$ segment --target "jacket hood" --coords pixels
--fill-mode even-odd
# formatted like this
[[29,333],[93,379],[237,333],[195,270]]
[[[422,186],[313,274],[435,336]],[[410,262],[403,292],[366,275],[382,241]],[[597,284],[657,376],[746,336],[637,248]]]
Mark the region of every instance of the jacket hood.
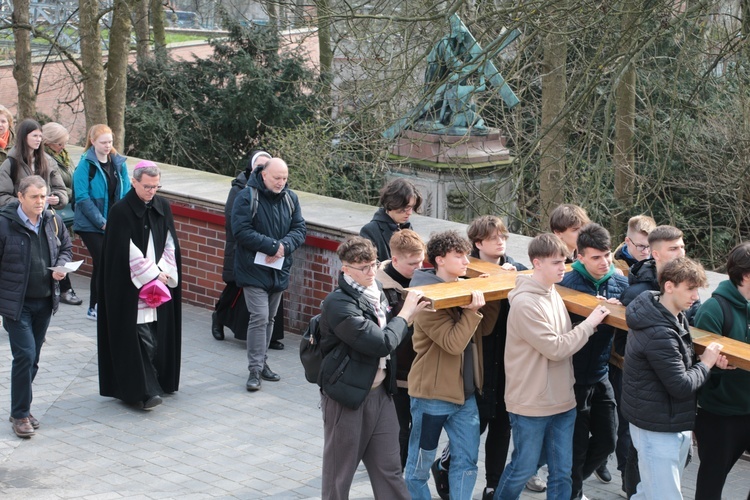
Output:
[[242,171],[236,178],[232,180],[231,185],[232,187],[236,187],[240,189],[242,189],[246,186],[248,179],[248,175],[247,171]]
[[9,219],[16,222],[23,223],[18,215],[17,210],[20,202],[17,200],[13,200],[5,206],[0,209],[0,215]]
[[633,330],[642,330],[658,328],[666,328],[673,329],[678,331],[682,328],[676,317],[663,306],[658,300],[661,292],[650,291],[646,291],[637,296],[628,306],[626,312],[626,321],[629,328]]
[[248,186],[256,188],[261,195],[273,200],[283,196],[288,190],[289,188],[288,181],[280,193],[275,193],[267,188],[264,182],[261,174],[263,170],[263,167],[257,167],[252,172],[246,184]]
[[514,289],[509,292],[508,297],[509,302],[512,306],[513,299],[520,294],[525,293],[530,293],[541,296],[549,296],[552,289],[546,287],[537,281],[533,279],[532,275],[517,275]]
[[658,283],[655,260],[652,257],[639,262],[633,265],[628,276],[629,284],[631,285],[644,282],[649,283]]
[[726,299],[735,307],[745,309],[748,305],[748,301],[728,279],[720,283],[712,295],[719,295]]
[[416,270],[409,286],[413,287],[433,284],[440,283],[444,283],[444,280],[437,276],[435,269],[420,269]]

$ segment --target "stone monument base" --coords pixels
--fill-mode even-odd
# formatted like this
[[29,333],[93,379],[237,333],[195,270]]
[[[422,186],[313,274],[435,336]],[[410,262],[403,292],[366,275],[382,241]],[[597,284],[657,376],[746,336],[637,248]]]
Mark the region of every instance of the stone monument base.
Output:
[[505,147],[506,139],[500,133],[498,129],[491,129],[487,135],[474,135],[456,136],[421,132],[412,130],[404,130],[396,140],[396,144],[391,148],[391,153],[397,156],[418,160],[425,160],[431,162],[458,165],[463,165],[481,163],[499,163],[510,159],[509,150]]

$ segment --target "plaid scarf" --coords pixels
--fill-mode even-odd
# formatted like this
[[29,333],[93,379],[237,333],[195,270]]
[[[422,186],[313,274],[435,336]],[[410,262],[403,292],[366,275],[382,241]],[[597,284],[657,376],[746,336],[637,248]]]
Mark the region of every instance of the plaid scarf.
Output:
[[365,287],[356,282],[353,278],[348,275],[344,274],[345,281],[353,288],[362,294],[367,301],[372,307],[378,319],[379,325],[381,328],[385,326],[387,322],[386,313],[382,306],[381,301],[380,303],[381,293],[375,281],[370,287]]

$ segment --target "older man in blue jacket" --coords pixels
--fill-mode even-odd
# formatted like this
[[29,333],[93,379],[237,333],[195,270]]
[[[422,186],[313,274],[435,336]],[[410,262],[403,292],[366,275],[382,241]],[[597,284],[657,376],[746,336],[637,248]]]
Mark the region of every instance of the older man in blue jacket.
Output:
[[237,197],[232,210],[232,229],[237,245],[235,257],[235,278],[238,286],[242,287],[250,317],[247,333],[247,350],[249,375],[246,385],[247,391],[258,391],[261,387],[261,380],[278,381],[281,377],[272,371],[267,364],[267,352],[274,325],[274,320],[283,292],[288,286],[293,252],[305,242],[306,228],[297,195],[287,187],[288,166],[281,158],[272,158],[262,167],[258,167],[252,172],[245,188]]

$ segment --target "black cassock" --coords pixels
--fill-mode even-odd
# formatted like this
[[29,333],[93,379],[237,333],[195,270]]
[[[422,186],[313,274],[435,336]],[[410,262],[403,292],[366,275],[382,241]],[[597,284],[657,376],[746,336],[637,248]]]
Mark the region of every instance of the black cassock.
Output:
[[175,246],[175,260],[178,271],[178,286],[170,289],[172,299],[157,308],[157,353],[154,362],[159,384],[165,393],[178,391],[181,356],[181,289],[182,279],[180,250],[169,202],[163,198],[155,196],[149,208],[137,195],[133,188],[109,210],[99,274],[97,309],[97,328],[100,395],[119,398],[128,403],[137,403],[147,397],[146,374],[151,368],[149,359],[144,359],[137,330],[138,298],[139,290],[133,283],[130,276],[130,239],[146,256],[149,232],[153,233],[156,262],[161,258],[165,246],[167,231],[171,233]]

